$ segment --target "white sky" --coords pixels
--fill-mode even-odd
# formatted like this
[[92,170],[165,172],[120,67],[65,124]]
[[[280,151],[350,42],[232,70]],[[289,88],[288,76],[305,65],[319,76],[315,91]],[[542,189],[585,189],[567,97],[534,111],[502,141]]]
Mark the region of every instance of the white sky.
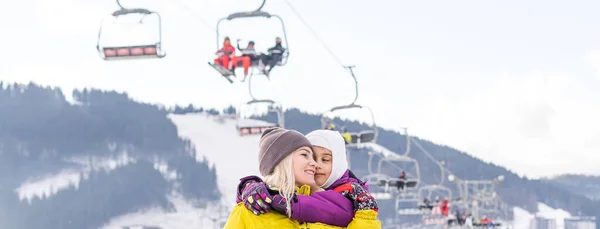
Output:
[[[369,105],[375,113],[377,123],[386,128],[408,127],[411,134],[466,151],[475,156],[506,167],[520,174],[536,177],[568,172],[600,174],[600,27],[599,1],[572,1],[543,0],[533,1],[429,1],[289,0],[318,34],[345,64],[355,64],[360,87],[359,104]],[[213,60],[216,49],[215,25],[219,18],[235,11],[253,10],[260,4],[260,0],[123,0],[123,6],[148,8],[159,12],[163,20],[163,46],[168,56],[160,60],[106,62],[101,60],[95,48],[99,27],[103,17],[118,8],[114,1],[53,0],[23,0],[0,2],[1,55],[0,80],[37,83],[62,87],[68,95],[73,88],[92,87],[125,91],[138,100],[172,105],[193,103],[207,107],[223,107],[248,100],[247,83],[231,85],[205,63]],[[263,9],[284,18],[291,53],[287,66],[273,70],[271,82],[259,76],[253,81],[256,97],[273,98],[288,107],[296,107],[315,113],[353,100],[353,80],[301,22],[283,0],[269,0]],[[222,32],[245,43],[252,38],[262,50],[272,45],[274,36],[283,36],[277,21],[248,20],[223,23]],[[109,35],[111,41],[131,42],[137,39],[148,41],[154,37]],[[156,34],[152,27],[143,27],[138,34]],[[108,23],[106,29],[121,25]]]

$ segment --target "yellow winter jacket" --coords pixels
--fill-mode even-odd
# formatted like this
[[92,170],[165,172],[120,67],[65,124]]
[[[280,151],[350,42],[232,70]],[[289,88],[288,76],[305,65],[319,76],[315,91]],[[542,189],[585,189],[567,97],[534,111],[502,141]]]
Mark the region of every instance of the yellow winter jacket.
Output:
[[[290,218],[286,215],[271,211],[267,213],[256,216],[242,204],[244,203],[238,203],[234,208],[229,217],[223,229],[249,229],[253,228],[268,229],[272,228],[291,229],[330,229],[338,228],[359,229],[381,229],[381,222],[377,218],[378,213],[372,210],[360,210],[356,212],[354,218],[347,227],[341,227],[323,224],[324,223],[300,223]],[[296,194],[301,195],[310,195],[310,187],[305,185],[300,188],[296,188]]]

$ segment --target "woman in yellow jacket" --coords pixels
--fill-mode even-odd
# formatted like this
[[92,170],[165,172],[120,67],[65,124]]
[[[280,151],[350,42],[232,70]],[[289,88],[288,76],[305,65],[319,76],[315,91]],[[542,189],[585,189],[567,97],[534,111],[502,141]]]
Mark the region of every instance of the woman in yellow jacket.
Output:
[[[257,214],[245,208],[260,210],[260,206],[245,206],[238,198],[238,203],[232,212],[224,228],[228,229],[235,228],[346,228],[339,226],[326,224],[322,222],[332,222],[345,220],[347,213],[341,209],[359,205],[359,210],[354,213],[350,210],[350,221],[347,228],[382,228],[380,222],[376,219],[377,213],[376,201],[359,185],[353,185],[349,183],[340,187],[337,193],[325,192],[317,192],[324,190],[317,186],[314,177],[316,166],[313,156],[312,144],[302,134],[295,131],[278,128],[272,128],[263,133],[259,147],[259,163],[261,173],[265,178],[264,182],[270,187],[264,192],[252,192],[252,196],[242,196],[243,199],[248,200],[252,203],[254,198],[266,201],[274,211],[267,212],[263,214]],[[291,219],[293,215],[305,215],[304,220],[298,221]],[[299,199],[304,203],[313,203],[311,204],[297,204]],[[361,210],[360,208],[366,206],[371,208]],[[254,184],[242,182],[249,186]],[[330,193],[326,195],[319,195],[322,193]],[[346,197],[353,201],[349,201]]]

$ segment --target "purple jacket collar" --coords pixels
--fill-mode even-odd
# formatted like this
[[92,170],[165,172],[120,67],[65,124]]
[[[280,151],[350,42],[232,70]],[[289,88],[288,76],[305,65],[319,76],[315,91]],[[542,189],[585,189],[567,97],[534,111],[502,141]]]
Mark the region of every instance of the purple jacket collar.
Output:
[[341,185],[346,183],[351,182],[357,183],[364,187],[367,191],[371,191],[369,189],[369,185],[368,183],[361,180],[354,175],[350,170],[346,170],[346,171],[342,176],[341,178],[337,180],[329,187],[325,190],[332,190]]

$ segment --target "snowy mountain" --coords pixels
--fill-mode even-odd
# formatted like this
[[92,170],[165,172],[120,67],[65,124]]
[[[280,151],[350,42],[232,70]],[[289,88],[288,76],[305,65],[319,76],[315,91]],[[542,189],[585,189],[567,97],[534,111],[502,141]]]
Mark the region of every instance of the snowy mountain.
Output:
[[[212,109],[188,109],[202,113],[170,112],[157,105],[137,103],[124,94],[91,90],[74,91],[74,103],[67,102],[59,89],[45,88],[34,85],[2,85],[0,92],[0,223],[0,228],[95,228],[110,229],[136,225],[170,228],[219,228],[234,203],[235,187],[241,177],[258,173],[257,166],[258,136],[240,136],[235,128],[239,121]],[[506,169],[473,157],[464,152],[413,137],[419,147],[412,146],[408,155],[418,163],[419,177],[423,184],[437,184],[445,175],[424,151],[437,160],[444,161],[448,170],[461,179],[490,179],[502,174],[507,179],[497,187],[498,195],[520,213],[544,211],[544,205],[568,213],[580,212],[585,215],[600,215],[600,203],[541,181],[520,177]],[[368,164],[370,152],[382,156],[406,152],[407,137],[397,132],[380,128],[378,142],[367,147],[349,150],[351,168],[360,178],[369,172]],[[305,134],[320,127],[320,116],[302,112],[297,109],[287,109],[285,115],[286,128],[295,129]],[[394,201],[381,200],[381,220],[393,215]],[[361,123],[337,120],[351,131],[365,129]],[[275,115],[254,118],[260,122],[276,123]],[[456,185],[445,179],[442,183],[457,193]],[[408,173],[412,175],[418,174],[413,170]],[[415,169],[406,164],[405,169]]]
[[215,169],[205,161],[195,159],[196,153],[189,141],[179,138],[176,127],[167,117],[167,112],[153,105],[136,103],[123,94],[93,90],[74,91],[75,104],[67,103],[60,89],[44,88],[34,85],[6,85],[0,84],[0,228],[14,229],[45,228],[98,228],[116,217],[141,210],[160,209],[167,212],[180,208],[179,203],[183,202],[196,208],[209,208],[212,202],[217,203],[220,196],[217,186]]

